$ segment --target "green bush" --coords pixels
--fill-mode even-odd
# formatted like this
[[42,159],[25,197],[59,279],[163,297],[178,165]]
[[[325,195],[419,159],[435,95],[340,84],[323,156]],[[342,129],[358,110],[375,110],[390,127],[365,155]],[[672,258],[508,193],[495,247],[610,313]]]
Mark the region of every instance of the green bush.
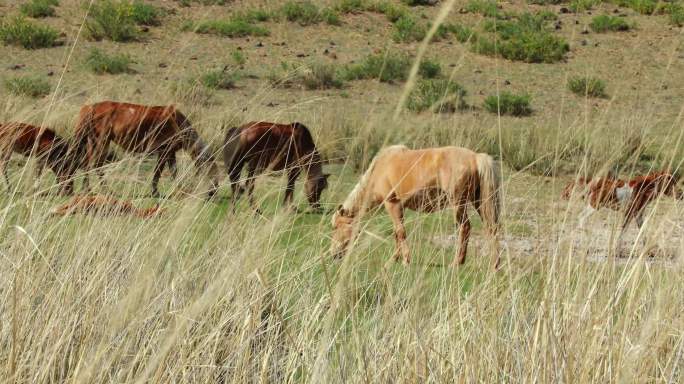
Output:
[[601,32],[614,31],[628,31],[633,26],[624,19],[620,17],[616,17],[607,15],[601,15],[599,16],[595,16],[590,23],[590,27],[593,31],[601,33]]
[[273,13],[265,9],[253,8],[254,9],[249,9],[236,13],[233,17],[234,20],[242,20],[249,23],[263,22],[271,20],[275,17]]
[[581,96],[600,97],[606,97],[606,93],[605,90],[606,86],[604,81],[597,78],[587,77],[573,77],[568,80],[568,88],[574,93]]
[[486,17],[498,18],[502,16],[502,15],[495,0],[471,0],[466,4],[465,10],[470,13],[477,13],[482,15]]
[[86,28],[92,38],[96,40],[108,39],[118,42],[123,42],[135,40],[138,36],[138,32],[132,11],[132,5],[125,1],[102,0],[93,4],[88,15],[88,19],[86,23]]
[[450,24],[445,24],[445,27],[450,33],[454,35],[457,41],[464,43],[476,39],[476,35],[474,31],[470,28],[459,24]]
[[569,5],[570,10],[576,13],[583,12],[592,9],[596,6],[600,4],[603,0],[572,0]]
[[316,4],[308,0],[303,1],[288,1],[282,6],[281,10],[286,19],[292,22],[296,22],[303,26],[313,25],[322,22],[332,25],[336,25],[340,24],[339,16],[333,9],[325,8],[321,10]]
[[427,26],[419,22],[413,17],[409,15],[402,15],[394,24],[394,32],[392,36],[395,42],[406,42],[421,41],[425,36],[427,32]]
[[311,64],[301,76],[300,80],[307,89],[319,89],[342,88],[344,84],[343,76],[335,66],[330,64]]
[[669,20],[670,24],[677,26],[684,26],[684,7],[679,3],[665,3],[660,5],[658,11],[661,13],[669,15]]
[[382,82],[403,81],[407,78],[408,73],[411,66],[411,60],[407,55],[400,53],[388,53],[387,55],[381,54],[368,56],[360,63],[348,66],[345,72],[345,79],[349,80],[366,79],[377,79]]
[[51,89],[50,83],[43,79],[38,77],[25,76],[23,77],[18,77],[6,79],[4,83],[6,89],[9,93],[20,96],[26,96],[36,98],[44,96],[50,93]]
[[366,10],[379,13],[386,15],[385,16],[390,22],[394,23],[402,17],[407,15],[410,16],[410,11],[408,8],[395,4],[390,1],[386,0],[371,4]]
[[133,2],[131,6],[131,17],[136,24],[141,25],[152,26],[156,26],[161,24],[161,19],[162,15],[160,9],[152,5],[144,3],[138,0]]
[[654,14],[656,10],[658,5],[658,1],[654,0],[627,0],[625,1],[621,1],[621,3],[637,12],[641,14],[649,15]]
[[552,63],[562,60],[569,49],[569,44],[563,39],[546,30],[546,25],[551,18],[556,16],[546,13],[532,14],[526,13],[511,21],[490,21],[485,24],[485,30],[493,33],[500,40],[495,45],[491,38],[479,36],[472,46],[474,52],[491,56],[498,55],[510,60],[538,63]]
[[486,98],[484,102],[484,108],[488,111],[496,114],[518,116],[526,116],[531,114],[532,110],[530,106],[531,97],[527,94],[517,95],[507,92],[503,92],[499,96],[495,95],[492,95]]
[[229,70],[225,69],[209,71],[200,76],[199,83],[208,88],[217,90],[222,89],[226,90],[235,88],[235,84],[239,78],[238,74]]
[[270,32],[266,28],[238,19],[231,19],[229,20],[214,20],[202,21],[192,26],[192,28],[196,33],[203,34],[213,34],[232,38],[236,37],[253,36],[268,36]]
[[418,82],[408,98],[407,109],[418,112],[426,110],[431,110],[435,112],[453,112],[466,106],[464,98],[465,98],[466,92],[464,88],[458,84],[445,79],[423,79]]
[[37,24],[31,22],[22,17],[16,17],[0,23],[0,40],[6,45],[12,45],[21,46],[27,49],[34,49],[51,47],[57,45],[58,32],[50,27]]
[[231,54],[231,56],[236,65],[240,66],[245,64],[247,59],[246,58],[243,52],[239,50],[234,50]]
[[20,6],[20,12],[24,15],[29,17],[36,18],[50,17],[55,16],[55,11],[54,6],[58,6],[59,4],[58,0],[30,0]]
[[441,74],[441,66],[438,62],[431,60],[427,59],[420,62],[419,73],[423,78],[429,79],[438,78]]
[[97,74],[118,74],[130,72],[132,71],[130,65],[132,62],[131,58],[127,55],[123,54],[113,55],[109,55],[98,49],[92,49],[86,59],[86,66],[92,71]]
[[338,2],[335,8],[338,11],[345,14],[350,13],[360,13],[365,11],[370,10],[370,6],[366,0],[342,0]]

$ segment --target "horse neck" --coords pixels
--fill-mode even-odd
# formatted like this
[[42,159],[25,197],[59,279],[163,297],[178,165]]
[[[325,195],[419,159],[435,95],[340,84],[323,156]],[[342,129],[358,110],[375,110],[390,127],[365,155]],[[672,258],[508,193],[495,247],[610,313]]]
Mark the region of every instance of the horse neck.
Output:
[[307,180],[313,180],[317,179],[323,174],[323,170],[320,155],[315,149],[311,154],[307,155],[308,159],[304,164],[307,164]]
[[343,209],[355,216],[364,210],[370,208],[369,203],[372,203],[369,198],[368,193],[371,186],[371,177],[374,166],[374,161],[364,174],[354,188],[342,204]]

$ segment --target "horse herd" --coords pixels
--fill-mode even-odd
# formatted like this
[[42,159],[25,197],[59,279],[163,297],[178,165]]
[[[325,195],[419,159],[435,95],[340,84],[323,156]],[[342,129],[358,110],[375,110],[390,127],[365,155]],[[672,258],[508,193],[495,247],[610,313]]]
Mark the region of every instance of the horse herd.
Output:
[[[332,216],[334,230],[331,251],[336,258],[342,256],[358,233],[360,217],[381,204],[392,219],[396,243],[395,260],[403,259],[405,264],[411,262],[403,219],[405,208],[422,212],[432,212],[452,207],[459,234],[459,248],[453,264],[464,264],[471,227],[466,208],[471,204],[482,219],[490,241],[494,268],[499,266],[500,187],[501,177],[497,164],[490,155],[454,146],[412,150],[403,145],[385,147],[375,157],[352,191]],[[62,194],[71,194],[74,190],[74,177],[79,169],[84,171],[83,190],[89,190],[89,175],[92,170],[103,180],[102,166],[117,159],[108,148],[113,141],[125,151],[157,156],[152,179],[152,196],[159,196],[158,184],[164,168],[168,167],[173,178],[177,177],[176,152],[183,149],[190,154],[197,168],[212,182],[207,196],[214,196],[220,184],[218,167],[209,146],[200,137],[186,116],[173,106],[149,106],[109,101],[82,106],[72,139],[66,140],[49,128],[20,123],[0,124],[0,166],[9,189],[10,183],[6,165],[13,152],[37,158],[36,178],[47,165],[55,174]],[[296,180],[302,172],[306,172],[305,195],[312,208],[319,211],[321,194],[328,185],[328,174],[323,173],[323,161],[309,130],[302,123],[280,124],[265,122],[252,122],[227,130],[222,149],[223,159],[230,184],[234,204],[245,191],[252,207],[256,209],[253,193],[255,177],[265,171],[284,171],[288,175],[283,204],[291,206]],[[680,198],[684,195],[678,186],[676,178],[669,172],[659,172],[636,178],[627,182],[613,178],[579,179],[566,187],[562,196],[567,199],[579,185],[590,204],[582,215],[582,224],[591,213],[602,207],[624,210],[623,230],[635,218],[640,227],[643,223],[643,211],[648,203],[663,194]],[[107,209],[109,213],[131,213],[140,217],[149,217],[159,213],[158,207],[142,210],[113,197],[86,195],[77,196],[68,204],[58,207],[54,212],[58,214]],[[241,173],[246,165],[248,176],[242,184]]]

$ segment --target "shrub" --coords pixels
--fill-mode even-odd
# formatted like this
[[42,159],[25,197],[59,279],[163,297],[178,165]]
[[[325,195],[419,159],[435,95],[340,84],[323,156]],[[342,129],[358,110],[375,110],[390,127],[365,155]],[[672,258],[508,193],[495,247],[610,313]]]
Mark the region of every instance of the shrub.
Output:
[[237,73],[228,70],[225,68],[221,70],[215,70],[207,72],[200,76],[199,83],[206,87],[210,89],[233,89],[238,78]]
[[152,26],[156,26],[161,24],[161,13],[160,9],[156,7],[138,0],[134,2],[131,6],[131,17],[136,24],[141,25]]
[[499,96],[493,95],[486,98],[484,104],[485,109],[492,113],[504,115],[521,116],[526,116],[531,114],[532,110],[530,106],[531,97],[527,94],[517,95],[507,92],[502,92]]
[[458,84],[445,79],[425,79],[418,82],[409,97],[407,107],[410,110],[420,112],[428,109],[437,112],[453,112],[466,106],[464,99],[466,92],[464,88]]
[[5,21],[0,24],[0,39],[6,45],[12,45],[21,46],[27,49],[35,49],[55,46],[58,38],[58,32],[50,27],[36,24],[29,21],[22,17],[18,17]]
[[317,89],[342,88],[344,81],[341,74],[334,65],[326,64],[314,64],[306,68],[304,73],[300,77],[301,83],[308,89]]
[[661,5],[658,12],[669,15],[669,20],[670,24],[677,26],[684,26],[684,6],[678,3],[666,3]]
[[100,50],[98,49],[92,49],[89,54],[86,60],[86,64],[89,69],[95,73],[100,74],[108,73],[109,74],[118,74],[130,72],[132,71],[130,65],[132,62],[131,58],[127,55],[123,54],[115,55],[108,55]]
[[641,14],[649,15],[655,12],[659,1],[653,0],[626,0],[623,4],[628,7]]
[[490,17],[497,18],[502,16],[498,8],[496,1],[490,0],[471,0],[466,4],[465,10],[470,13],[477,13],[482,15],[486,17]]
[[270,11],[263,9],[253,8],[255,9],[250,9],[240,12],[236,13],[233,17],[233,19],[240,19],[246,22],[250,23],[263,22],[271,20],[274,16]]
[[350,13],[359,13],[364,11],[369,10],[370,7],[366,1],[367,0],[342,0],[336,5],[336,9],[340,12],[345,14]]
[[431,79],[439,77],[441,73],[441,66],[438,62],[427,59],[421,62],[419,69],[419,74],[423,77],[427,79]]
[[51,87],[47,81],[41,78],[37,77],[23,76],[25,77],[18,77],[7,79],[4,84],[8,92],[15,95],[32,97],[36,98],[44,96],[50,93]]
[[546,25],[552,16],[546,13],[521,15],[514,21],[493,21],[485,23],[485,30],[493,33],[500,39],[497,45],[488,37],[479,37],[472,48],[476,52],[487,55],[498,55],[510,60],[539,63],[538,62],[552,63],[562,60],[569,50],[569,46],[563,38],[557,36],[546,30]]
[[246,58],[243,52],[239,50],[234,50],[231,54],[231,56],[236,65],[240,66],[245,64],[247,59]]
[[632,26],[624,19],[620,17],[616,17],[607,15],[600,15],[593,18],[590,24],[591,29],[596,32],[619,31],[625,31],[629,30]]
[[410,16],[410,12],[407,8],[393,3],[389,1],[379,1],[381,2],[374,3],[369,6],[367,10],[374,12],[380,13],[385,15],[388,20],[393,23],[400,19],[401,17],[406,16]]
[[448,24],[444,26],[449,32],[455,36],[456,40],[463,43],[467,42],[476,38],[476,34],[471,28],[457,24]]
[[583,12],[589,10],[593,8],[602,2],[602,0],[572,0],[569,6],[570,10],[576,13]]
[[322,10],[315,4],[312,2],[307,0],[305,1],[289,1],[282,6],[281,10],[287,20],[292,22],[296,22],[303,26],[313,25],[322,22],[332,25],[336,25],[340,24],[339,15],[332,9],[326,8]]
[[29,17],[36,18],[51,17],[55,15],[55,11],[54,6],[58,6],[59,4],[58,0],[30,0],[20,6],[20,12],[24,15]]
[[232,38],[236,37],[253,36],[268,36],[270,32],[266,28],[238,19],[231,19],[229,20],[215,20],[203,21],[196,24],[192,28],[196,33],[203,34],[213,34]]
[[585,77],[574,77],[569,79],[568,84],[568,88],[574,93],[581,96],[600,97],[606,97],[605,86],[605,82],[597,78]]
[[377,78],[382,82],[402,81],[406,79],[411,65],[411,60],[407,55],[400,53],[389,53],[386,55],[380,54],[367,56],[362,62],[348,67],[345,72],[345,78],[349,80]]
[[393,39],[397,42],[406,42],[419,41],[423,39],[427,32],[427,27],[423,24],[419,23],[415,18],[409,15],[403,15],[394,24],[394,28]]
[[132,11],[132,5],[125,1],[115,2],[112,0],[103,0],[93,3],[89,13],[86,25],[87,30],[92,38],[96,40],[101,40],[106,38],[118,42],[124,42],[134,40],[138,37],[138,32]]

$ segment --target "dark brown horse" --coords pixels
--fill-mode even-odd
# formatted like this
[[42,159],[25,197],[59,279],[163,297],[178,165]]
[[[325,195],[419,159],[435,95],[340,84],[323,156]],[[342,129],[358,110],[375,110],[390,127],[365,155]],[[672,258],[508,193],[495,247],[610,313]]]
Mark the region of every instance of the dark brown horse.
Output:
[[310,131],[301,123],[281,124],[266,122],[250,122],[238,128],[230,128],[226,134],[223,150],[224,161],[230,180],[234,203],[238,200],[245,188],[239,185],[239,181],[242,170],[246,163],[248,170],[248,178],[245,183],[250,202],[254,207],[253,192],[255,176],[267,170],[276,171],[287,170],[287,182],[283,204],[290,205],[293,198],[295,182],[302,170],[307,171],[307,181],[305,185],[305,193],[311,207],[318,211],[320,207],[319,202],[322,192],[327,186],[327,179],[329,175],[323,173],[322,162]]
[[47,165],[57,177],[62,193],[71,193],[72,185],[69,181],[75,170],[73,157],[69,156],[69,143],[51,129],[44,127],[43,128],[23,123],[11,122],[13,123],[0,124],[0,165],[8,188],[10,188],[10,182],[6,166],[13,152],[28,156],[35,155],[37,162],[35,178],[38,179]]
[[[85,156],[87,163],[86,169],[96,169],[102,166],[109,144],[113,141],[127,151],[139,153],[158,155],[158,159],[152,181],[152,194],[158,197],[158,182],[164,167],[168,165],[174,179],[177,175],[175,152],[182,149],[189,152],[198,169],[206,168],[213,185],[208,195],[213,195],[218,187],[218,171],[208,146],[200,137],[187,118],[173,106],[152,106],[106,101],[82,107],[75,134],[79,144],[79,153]],[[83,185],[88,189],[88,177],[87,173]]]

